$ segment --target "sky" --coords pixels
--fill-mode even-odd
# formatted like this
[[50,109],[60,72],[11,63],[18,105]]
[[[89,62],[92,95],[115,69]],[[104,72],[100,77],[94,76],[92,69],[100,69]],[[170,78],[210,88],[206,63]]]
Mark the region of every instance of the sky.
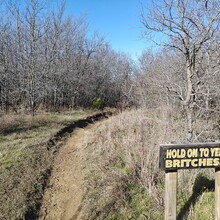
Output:
[[89,24],[89,29],[91,33],[97,31],[99,35],[104,37],[107,42],[109,42],[113,49],[117,51],[122,51],[126,53],[130,54],[133,59],[136,59],[147,46],[149,46],[147,41],[142,37],[142,31],[140,19],[140,15],[141,1],[139,0],[66,0],[66,11],[70,16],[77,17],[81,15],[85,15],[87,20]]

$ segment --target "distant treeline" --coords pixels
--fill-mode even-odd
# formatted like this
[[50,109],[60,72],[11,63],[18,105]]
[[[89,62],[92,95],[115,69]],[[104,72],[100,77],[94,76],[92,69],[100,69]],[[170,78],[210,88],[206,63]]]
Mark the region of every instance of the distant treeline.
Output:
[[132,63],[130,58],[126,55],[119,52],[115,52],[107,42],[97,34],[88,35],[88,25],[85,19],[81,17],[74,19],[70,17],[66,18],[64,11],[65,4],[56,5],[54,10],[49,10],[53,6],[38,0],[30,0],[17,2],[8,1],[0,6],[1,10],[0,17],[0,108],[4,111],[24,109],[30,111],[34,114],[38,107],[49,110],[59,110],[63,108],[92,107],[116,106],[124,101],[128,103],[129,90],[128,85],[132,75]]

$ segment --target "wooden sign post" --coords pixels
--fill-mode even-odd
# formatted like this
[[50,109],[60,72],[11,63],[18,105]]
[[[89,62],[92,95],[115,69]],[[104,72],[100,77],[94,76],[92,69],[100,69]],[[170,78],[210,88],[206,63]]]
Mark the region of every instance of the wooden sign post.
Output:
[[215,168],[215,220],[220,220],[220,168],[218,167],[219,168]]
[[170,172],[166,172],[165,177],[165,220],[172,220],[176,219],[176,205],[177,185],[177,171],[172,171]]
[[160,163],[159,165],[161,169],[165,171],[165,220],[176,220],[176,206],[177,184],[177,169],[185,169],[208,168],[215,168],[215,220],[220,220],[220,143],[201,143],[199,144],[180,145],[176,144],[162,145],[160,147]]

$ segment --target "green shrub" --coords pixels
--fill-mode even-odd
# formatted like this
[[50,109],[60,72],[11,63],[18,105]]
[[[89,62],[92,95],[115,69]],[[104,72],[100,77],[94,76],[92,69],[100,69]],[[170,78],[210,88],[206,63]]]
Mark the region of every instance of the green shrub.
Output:
[[104,102],[100,99],[102,98],[96,98],[93,102],[93,107],[97,109],[100,109],[103,103]]

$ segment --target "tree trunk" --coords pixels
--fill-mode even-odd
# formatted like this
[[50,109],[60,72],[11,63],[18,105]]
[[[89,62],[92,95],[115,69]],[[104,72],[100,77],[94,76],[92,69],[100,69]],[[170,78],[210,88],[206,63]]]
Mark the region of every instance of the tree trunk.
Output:
[[191,106],[186,106],[185,109],[186,113],[187,125],[187,140],[188,142],[192,142],[193,136],[193,109],[189,107]]
[[192,95],[193,97],[193,85],[192,81],[193,75],[193,71],[191,67],[190,62],[189,60],[186,61],[187,67],[186,71],[187,73],[187,91],[185,100],[183,101],[183,105],[186,112],[187,128],[187,140],[188,142],[192,142],[193,136],[193,108],[192,104],[193,100]]

